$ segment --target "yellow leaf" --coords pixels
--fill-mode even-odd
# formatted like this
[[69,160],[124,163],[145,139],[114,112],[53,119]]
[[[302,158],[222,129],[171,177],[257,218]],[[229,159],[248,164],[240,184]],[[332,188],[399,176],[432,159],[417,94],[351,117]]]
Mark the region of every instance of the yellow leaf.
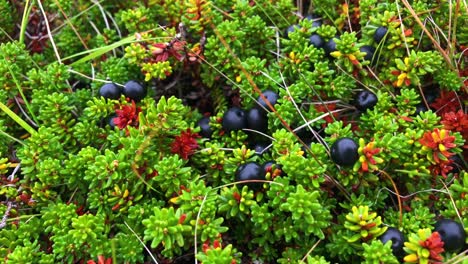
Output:
[[330,55],[336,58],[338,58],[342,57],[343,54],[339,51],[333,51],[335,52],[331,52]]
[[418,261],[418,256],[415,254],[411,254],[404,257],[404,262],[415,263],[419,262]]
[[406,73],[402,73],[398,76],[397,87],[401,87],[403,83],[407,76],[407,74]]

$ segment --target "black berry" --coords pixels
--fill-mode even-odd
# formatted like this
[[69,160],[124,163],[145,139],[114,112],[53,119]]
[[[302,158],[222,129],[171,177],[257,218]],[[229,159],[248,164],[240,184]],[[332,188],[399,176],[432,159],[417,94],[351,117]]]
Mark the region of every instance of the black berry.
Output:
[[392,241],[392,243],[391,247],[394,255],[399,258],[403,257],[405,253],[403,249],[405,240],[404,236],[398,229],[391,227],[389,227],[386,231],[385,233],[384,233],[379,237],[380,241],[384,244],[388,241]]
[[374,40],[376,43],[380,43],[387,33],[388,32],[388,28],[383,26],[379,27],[379,29],[378,27],[373,36]]
[[[262,92],[263,97],[273,106],[276,104],[278,99],[279,99],[279,95],[275,92],[270,90],[266,90]],[[260,95],[257,100],[259,107],[265,108],[266,109],[270,109],[265,101]]]
[[378,100],[377,96],[373,93],[367,90],[362,90],[355,96],[353,104],[359,111],[364,112],[368,109],[372,108],[377,104]]
[[444,243],[444,247],[445,251],[450,252],[457,252],[465,246],[466,233],[465,232],[463,226],[459,223],[453,220],[449,219],[440,219],[435,225],[435,229],[434,231],[438,232],[441,238]]
[[320,35],[316,34],[312,34],[309,39],[310,44],[317,48],[321,48],[323,47],[325,43],[323,39]]
[[345,137],[346,138],[341,138],[334,142],[331,148],[331,157],[333,161],[337,164],[341,166],[351,166],[355,164],[359,157],[358,150],[358,145],[353,139]]
[[229,109],[224,113],[224,114],[222,122],[222,127],[224,131],[228,133],[232,131],[240,130],[246,128],[247,128],[247,120],[245,111],[237,107],[233,107]]
[[141,101],[146,95],[147,92],[145,87],[143,85],[136,81],[130,80],[132,81],[129,81],[125,84],[123,89],[123,93],[126,97],[131,99],[137,102]]
[[99,90],[99,95],[107,99],[114,99],[116,100],[120,98],[122,92],[121,91],[121,90],[116,84],[112,83],[105,83]]
[[197,123],[197,124],[200,128],[200,135],[205,138],[211,138],[213,132],[211,129],[209,122],[210,122],[210,118],[208,117],[202,117]]
[[[238,181],[255,180],[265,180],[265,176],[266,172],[262,166],[255,162],[248,162],[250,163],[243,164],[239,166],[235,174],[235,178],[238,183]],[[263,183],[258,183],[252,182],[254,183],[248,183],[247,185],[251,188],[255,189],[259,188],[262,184]]]
[[335,38],[332,38],[324,44],[323,48],[324,50],[326,55],[329,56],[331,55],[329,54],[333,52],[336,51],[336,43],[334,39]]
[[247,114],[247,127],[250,129],[258,131],[263,133],[267,132],[268,126],[268,121],[266,113],[261,109],[257,108],[254,107],[249,110]]
[[373,58],[375,53],[375,48],[371,46],[367,45],[363,45],[365,46],[360,47],[360,51],[366,53],[364,60],[373,62]]

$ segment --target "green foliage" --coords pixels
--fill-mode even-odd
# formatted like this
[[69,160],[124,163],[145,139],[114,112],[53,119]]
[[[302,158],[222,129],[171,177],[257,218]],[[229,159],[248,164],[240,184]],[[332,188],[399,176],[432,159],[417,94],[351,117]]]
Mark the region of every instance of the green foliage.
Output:
[[180,186],[187,186],[192,179],[191,171],[191,167],[184,167],[185,163],[179,156],[175,155],[165,158],[156,164],[155,169],[158,175],[151,180],[156,184],[158,189],[165,193],[166,197],[170,197],[179,190]]
[[[351,1],[335,0],[292,1],[288,0],[90,1],[56,0],[43,3],[45,18],[37,2],[0,1],[0,133],[3,143],[0,147],[0,256],[6,263],[83,263],[106,259],[121,263],[144,263],[152,261],[150,254],[162,263],[181,262],[193,257],[204,263],[398,263],[391,251],[391,242],[383,244],[377,239],[389,226],[402,230],[406,237],[407,262],[429,262],[427,243],[441,244],[430,231],[438,218],[459,218],[468,227],[466,163],[454,170],[457,155],[465,163],[466,114],[463,107],[466,102],[465,19],[466,3],[413,0],[410,4],[425,29],[402,2],[373,0]],[[258,106],[257,99],[267,89],[279,94],[276,104],[262,116],[268,120],[268,130],[262,135],[245,130],[226,132],[222,124],[224,112],[234,105],[246,111]],[[149,94],[142,101],[132,102],[127,92],[115,100],[99,97],[99,90],[105,82],[114,82],[121,88],[130,79],[144,84]],[[359,143],[358,160],[350,168],[333,164],[331,145],[342,136],[352,138]],[[237,168],[247,162],[275,163],[265,171],[267,181],[255,188],[235,182]],[[378,104],[363,111],[358,111],[356,95],[363,89],[376,93]],[[336,50],[330,53],[310,40],[311,34],[318,34],[324,41],[335,40]],[[197,122],[208,114],[212,136],[201,138],[205,131]],[[378,44],[373,37],[379,26],[389,30]],[[375,48],[373,61],[365,60],[364,44]],[[257,154],[253,148],[264,141],[271,145],[265,153]],[[451,254],[445,254],[439,262],[448,262]]]
[[200,261],[204,263],[223,264],[239,263],[236,259],[236,255],[237,255],[231,244],[230,244],[223,248],[219,247],[213,248],[214,247],[208,248],[205,252],[201,252],[196,255],[196,258]]
[[124,10],[121,12],[119,17],[121,21],[125,26],[128,31],[133,33],[146,31],[153,29],[157,27],[157,25],[154,20],[148,19],[151,15],[151,10],[145,7],[137,7],[133,9]]
[[442,62],[442,58],[440,54],[432,51],[424,52],[417,52],[417,53],[413,50],[410,55],[403,59],[395,59],[395,66],[389,67],[388,71],[391,72],[390,77],[396,87],[408,86],[412,85],[415,86],[419,86],[421,82],[420,78],[426,74],[436,72],[440,67]]
[[153,213],[149,218],[142,221],[143,225],[145,225],[144,238],[145,241],[151,241],[151,247],[155,248],[162,243],[164,249],[161,253],[169,257],[173,256],[175,254],[180,254],[182,246],[188,246],[186,243],[187,235],[191,233],[192,227],[186,223],[191,216],[184,213],[179,209],[175,210],[173,207],[167,208],[157,208],[153,208]]
[[11,36],[13,32],[12,31],[14,27],[15,15],[17,15],[13,11],[13,9],[10,2],[6,0],[2,0],[1,2],[0,0],[0,23],[2,26],[2,30],[0,33],[0,40],[5,41],[9,38],[6,36]]
[[352,211],[346,215],[346,220],[343,226],[354,233],[354,235],[350,237],[347,237],[348,242],[353,243],[359,240],[368,240],[376,238],[383,234],[387,229],[387,227],[381,227],[382,221],[380,216],[377,216],[377,213],[373,212],[369,212],[369,206],[361,206],[357,207],[353,206]]
[[344,67],[348,72],[352,72],[354,67],[358,68],[362,68],[361,62],[366,54],[362,52],[358,49],[362,46],[359,44],[356,45],[357,40],[355,32],[350,33],[346,32],[341,35],[339,39],[335,39],[337,51],[331,53],[332,56],[338,58],[338,63]]
[[313,234],[322,239],[325,237],[322,230],[328,226],[331,218],[330,212],[319,203],[318,199],[320,195],[319,191],[307,192],[301,185],[297,185],[296,192],[291,194],[284,203],[280,206],[280,210],[288,212],[291,212],[293,221],[305,234]]
[[220,194],[219,201],[219,205],[218,212],[226,212],[226,218],[230,218],[234,217],[238,218],[242,221],[245,221],[247,216],[250,214],[250,208],[256,204],[253,191],[249,189],[248,185],[244,185],[240,191],[236,186],[228,187],[224,187]]
[[403,213],[401,225],[399,222],[399,212],[395,210],[389,210],[384,213],[383,217],[385,220],[385,222],[391,226],[398,226],[406,233],[415,233],[421,228],[431,228],[435,223],[435,214],[431,212],[429,208],[420,202],[411,202],[411,207],[412,211]]
[[370,244],[362,243],[364,251],[363,254],[364,262],[362,263],[371,264],[386,263],[397,264],[399,263],[398,259],[393,255],[391,246],[392,244],[391,240],[384,244],[379,240],[373,240]]

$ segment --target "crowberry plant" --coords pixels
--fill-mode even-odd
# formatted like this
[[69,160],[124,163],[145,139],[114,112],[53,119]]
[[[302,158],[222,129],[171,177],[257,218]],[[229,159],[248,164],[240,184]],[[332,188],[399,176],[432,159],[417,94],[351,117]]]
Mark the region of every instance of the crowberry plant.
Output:
[[0,258],[7,263],[183,263],[187,262],[224,263],[457,263],[466,258],[468,223],[468,175],[466,170],[468,125],[466,109],[468,76],[467,57],[466,1],[290,0],[84,1],[0,1],[0,233]]

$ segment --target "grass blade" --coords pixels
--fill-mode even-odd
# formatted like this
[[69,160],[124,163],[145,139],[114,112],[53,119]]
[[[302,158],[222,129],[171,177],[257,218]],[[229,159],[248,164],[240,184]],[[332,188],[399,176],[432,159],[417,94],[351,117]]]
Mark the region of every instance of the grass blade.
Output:
[[4,104],[1,101],[0,104],[0,109],[4,112],[18,124],[29,133],[31,134],[31,135],[36,133],[36,131],[27,123],[20,117],[17,115],[12,111]]

